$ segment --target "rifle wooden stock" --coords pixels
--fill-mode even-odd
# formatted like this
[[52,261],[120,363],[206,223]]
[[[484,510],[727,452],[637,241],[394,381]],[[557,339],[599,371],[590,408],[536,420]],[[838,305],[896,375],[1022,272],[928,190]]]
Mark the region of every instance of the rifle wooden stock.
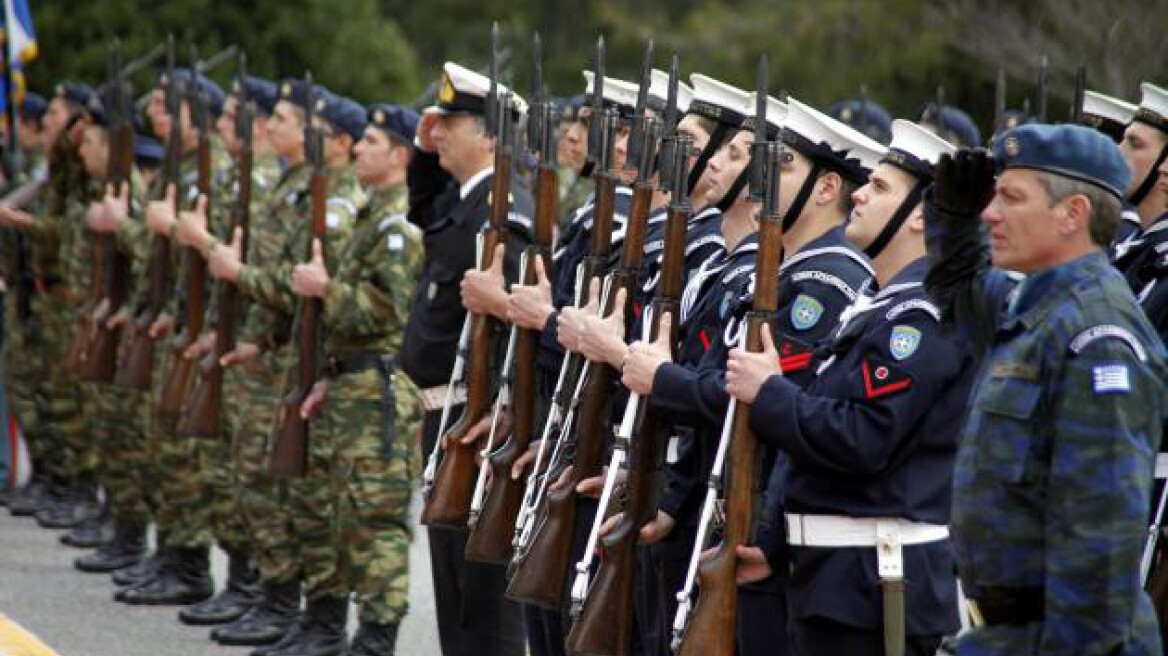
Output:
[[[510,476],[512,466],[527,450],[536,432],[536,361],[539,349],[537,331],[521,329],[517,341],[515,384],[512,399],[513,428],[511,436],[503,446],[489,456],[485,465],[491,468],[491,479],[481,512],[468,538],[465,556],[467,560],[501,564],[509,562],[513,554],[515,523],[523,498],[525,483]],[[523,285],[537,284],[536,259],[541,257],[547,273],[551,276],[552,266],[549,250],[552,242],[553,227],[558,213],[558,176],[554,167],[543,165],[538,168],[536,191],[536,211],[533,246],[527,249],[528,265]]]
[[[468,524],[477,471],[476,453],[479,448],[478,444],[462,444],[461,440],[489,411],[491,378],[490,366],[496,320],[489,316],[475,314],[472,325],[467,398],[463,415],[445,435],[438,438],[444,440],[444,452],[435,474],[434,483],[425,501],[420,522],[425,525],[464,529]],[[503,243],[510,209],[511,163],[510,148],[501,141],[498,146],[490,198],[489,228],[483,236],[483,270],[492,267],[497,244]]]
[[[179,435],[211,439],[220,435],[223,410],[222,404],[224,371],[219,362],[222,357],[234,349],[236,340],[236,330],[241,307],[241,300],[236,286],[222,281],[217,286],[218,315],[215,330],[216,337],[214,349],[202,360],[199,383],[188,399],[178,426]],[[246,262],[247,245],[249,232],[249,212],[252,189],[253,150],[245,143],[239,162],[239,187],[233,230],[238,227],[242,232],[242,259]]]
[[[309,442],[308,419],[302,418],[300,409],[317,379],[323,323],[323,300],[318,298],[304,298],[299,301],[300,319],[298,339],[298,378],[296,386],[284,397],[278,428],[269,461],[269,474],[276,477],[302,477],[306,471]],[[321,240],[323,246],[326,228],[325,221],[328,177],[323,170],[316,170],[310,182],[312,209],[312,237]],[[307,259],[312,257],[312,239],[308,239]]]
[[64,370],[75,376],[81,376],[93,331],[92,315],[100,302],[102,296],[104,273],[106,266],[106,251],[95,243],[91,249],[90,278],[86,296],[77,313],[77,320],[66,351],[63,363]]
[[156,341],[149,333],[150,326],[161,312],[167,297],[172,287],[169,274],[171,264],[169,238],[157,235],[152,238],[147,268],[148,284],[146,306],[134,317],[132,337],[124,359],[116,374],[115,382],[118,386],[141,391],[149,390],[152,380]]

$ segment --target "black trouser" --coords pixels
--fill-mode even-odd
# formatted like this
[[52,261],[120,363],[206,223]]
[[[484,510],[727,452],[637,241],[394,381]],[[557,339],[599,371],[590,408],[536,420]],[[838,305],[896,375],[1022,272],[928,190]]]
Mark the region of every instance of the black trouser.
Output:
[[[749,586],[739,586],[738,593],[736,635],[738,646],[737,656],[787,656],[792,653],[788,632],[788,615],[785,588],[772,582],[768,582]],[[850,654],[850,652],[840,651],[833,653]]]
[[565,636],[563,632],[563,620],[561,612],[557,610],[550,610],[531,605],[522,605],[531,656],[565,656]]
[[[525,631],[520,606],[503,598],[506,587],[506,566],[467,562],[464,557],[468,532],[439,528],[427,528],[440,644],[444,656],[522,656],[525,652]],[[441,411],[426,413],[423,423],[423,450],[427,457],[436,441]],[[451,415],[456,418],[461,410],[455,408]]]
[[[885,656],[883,634],[881,629],[862,629],[823,618],[794,619],[790,624],[793,653],[799,656],[828,656],[836,654],[846,654],[850,656]],[[941,643],[941,636],[906,636],[905,656],[934,656]]]

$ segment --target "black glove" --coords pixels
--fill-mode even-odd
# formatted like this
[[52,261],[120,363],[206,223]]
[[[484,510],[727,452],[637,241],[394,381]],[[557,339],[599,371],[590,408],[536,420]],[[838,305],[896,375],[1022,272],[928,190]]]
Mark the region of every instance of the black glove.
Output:
[[974,149],[962,148],[953,155],[946,154],[941,157],[935,168],[932,199],[937,208],[949,215],[977,218],[993,197],[995,182],[995,167],[994,162],[988,151],[982,148]]

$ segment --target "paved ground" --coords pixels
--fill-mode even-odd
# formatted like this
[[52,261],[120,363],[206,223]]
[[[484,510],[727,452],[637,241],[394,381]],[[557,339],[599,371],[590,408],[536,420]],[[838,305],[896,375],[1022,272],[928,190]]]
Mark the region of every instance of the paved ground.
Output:
[[[221,647],[207,638],[207,630],[178,623],[175,608],[131,607],[112,601],[113,587],[107,576],[79,573],[70,564],[79,551],[59,544],[59,532],[40,529],[33,520],[10,517],[6,509],[0,508],[0,613],[34,634],[61,656],[241,656],[249,652],[246,648]],[[398,639],[399,656],[428,656],[439,654],[425,533],[420,531],[416,536],[411,551],[411,610]],[[220,586],[225,578],[225,557],[216,551],[213,562],[215,577]],[[6,653],[0,633],[0,656],[21,656],[32,651]]]

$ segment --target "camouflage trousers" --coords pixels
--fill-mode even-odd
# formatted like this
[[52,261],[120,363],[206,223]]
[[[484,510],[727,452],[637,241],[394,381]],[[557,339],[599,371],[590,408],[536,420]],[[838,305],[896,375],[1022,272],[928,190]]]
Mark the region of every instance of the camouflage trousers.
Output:
[[392,436],[385,436],[383,426],[384,417],[380,393],[381,375],[373,370],[329,380],[329,401],[314,428],[323,428],[333,435],[337,447],[333,465],[335,489],[339,496],[336,501],[336,542],[345,590],[355,594],[361,622],[399,623],[408,611],[409,550],[412,534],[409,507],[415,469],[413,442],[421,417],[416,388],[403,373],[394,374],[395,419]]
[[[3,329],[4,382],[9,409],[24,435],[34,469],[41,473],[61,477],[63,468],[60,450],[52,447],[47,436],[42,434],[39,410],[41,404],[37,397],[42,391],[47,365],[39,326],[22,326],[16,319],[15,294],[7,291],[4,295]],[[34,324],[38,323],[35,317],[28,320]]]
[[282,500],[287,494],[279,483],[267,474],[268,447],[280,401],[279,354],[265,353],[254,361],[229,370],[229,378],[235,378],[237,403],[233,442],[236,506],[252,544],[254,558],[264,580],[273,583],[290,581],[300,576],[297,539],[291,529]]
[[111,385],[94,383],[81,383],[92,439],[98,454],[98,478],[105,491],[111,514],[118,522],[128,525],[143,526],[149,523],[151,514],[148,490],[155,483],[150,471],[144,427],[139,420],[139,409],[135,406],[143,402],[145,395]]
[[44,370],[38,379],[42,381],[37,410],[40,432],[47,437],[49,444],[60,452],[60,474],[66,477],[93,474],[97,469],[98,451],[84,416],[83,399],[80,382],[63,368],[63,361],[74,326],[75,312],[71,303],[58,293],[52,292],[38,296],[34,305],[35,313],[40,319],[43,342],[43,362]]

